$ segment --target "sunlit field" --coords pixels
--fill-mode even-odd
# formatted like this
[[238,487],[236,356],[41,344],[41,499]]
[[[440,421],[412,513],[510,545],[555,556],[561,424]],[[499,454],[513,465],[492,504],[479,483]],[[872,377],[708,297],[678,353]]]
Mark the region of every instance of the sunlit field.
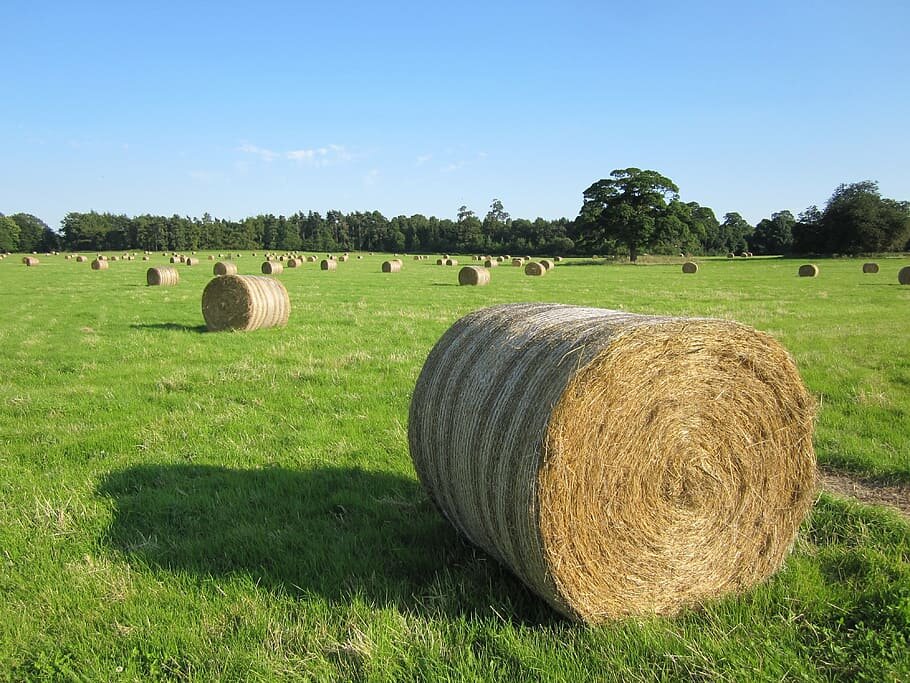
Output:
[[[207,333],[200,300],[214,261],[182,266],[177,287],[146,287],[145,270],[168,262],[159,252],[151,261],[116,261],[104,272],[59,256],[39,255],[40,265],[26,268],[16,254],[0,264],[0,680],[517,680],[790,679],[899,680],[910,676],[910,527],[899,513],[821,494],[784,569],[764,586],[670,618],[634,619],[591,628],[563,620],[498,564],[460,539],[419,487],[407,449],[407,418],[410,394],[428,352],[447,328],[466,312],[502,302],[544,301],[667,315],[725,317],[770,333],[789,349],[819,407],[815,444],[821,466],[885,481],[910,483],[910,286],[898,285],[897,273],[910,259],[881,258],[879,274],[862,274],[862,259],[820,260],[818,278],[797,278],[798,260],[701,258],[697,274],[682,274],[681,260],[637,265],[569,258],[544,277],[526,277],[522,269],[502,264],[487,287],[458,287],[457,269],[406,257],[401,273],[380,273],[383,255],[353,257],[330,273],[309,262],[280,276],[293,307],[288,326],[245,333]],[[240,273],[259,274],[262,259],[246,253],[236,260]]]

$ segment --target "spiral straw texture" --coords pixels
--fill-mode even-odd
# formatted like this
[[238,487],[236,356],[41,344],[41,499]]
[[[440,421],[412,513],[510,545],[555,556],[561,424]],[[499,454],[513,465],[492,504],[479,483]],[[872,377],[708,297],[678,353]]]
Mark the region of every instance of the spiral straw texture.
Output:
[[477,266],[466,266],[461,268],[458,274],[458,279],[459,285],[468,285],[481,286],[489,284],[491,280],[491,274],[489,270],[483,267]]
[[174,266],[164,266],[162,267],[155,267],[147,269],[147,286],[176,286],[179,282],[179,272]]
[[273,261],[264,261],[261,266],[261,273],[268,275],[278,275],[282,274],[284,268],[282,263]]
[[769,336],[729,321],[644,316],[615,311],[548,304],[512,304],[483,309],[461,319],[444,334],[427,358],[413,394],[409,419],[409,449],[421,482],[444,515],[462,534],[507,566],[550,605],[569,618],[591,623],[636,614],[673,614],[682,608],[759,583],[781,566],[813,501],[816,472],[812,440],[814,406],[788,353]]
[[396,273],[401,271],[403,263],[400,259],[392,259],[394,260],[384,261],[381,266],[381,272],[386,273]]
[[92,270],[105,270],[109,269],[109,261],[99,258],[92,261],[90,265]]
[[692,274],[697,273],[698,269],[698,264],[694,262],[688,261],[682,264],[682,272],[688,274]]
[[816,265],[812,264],[804,264],[799,267],[798,272],[798,277],[815,277],[819,274],[819,269]]
[[229,330],[248,331],[258,329],[285,325],[289,319],[290,303],[287,291],[279,280],[263,276],[239,275],[218,276],[210,281],[203,292],[202,303],[202,312],[209,331]]
[[910,266],[906,266],[901,269],[898,274],[898,280],[899,284],[904,285],[910,285]]
[[875,274],[879,272],[879,265],[873,262],[863,263],[862,272],[865,274]]

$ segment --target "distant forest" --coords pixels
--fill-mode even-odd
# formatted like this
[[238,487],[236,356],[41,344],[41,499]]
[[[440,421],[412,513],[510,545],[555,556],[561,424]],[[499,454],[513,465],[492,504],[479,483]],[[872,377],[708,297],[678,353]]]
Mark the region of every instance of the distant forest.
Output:
[[616,254],[635,260],[642,253],[704,255],[749,252],[756,254],[848,254],[910,250],[910,202],[881,198],[876,181],[839,185],[822,210],[813,205],[797,216],[786,210],[775,213],[752,226],[734,211],[718,220],[711,208],[679,200],[678,189],[669,179],[653,171],[631,168],[614,171],[585,190],[582,208],[575,219],[512,218],[499,199],[494,199],[482,219],[463,205],[453,219],[419,215],[386,217],[379,212],[298,212],[289,216],[265,214],[234,221],[205,216],[198,217],[141,215],[132,217],[96,212],[66,214],[58,232],[27,212],[0,217],[0,251],[20,252],[128,250],[171,251],[226,249],[293,251],[355,251],[493,253],[569,255]]

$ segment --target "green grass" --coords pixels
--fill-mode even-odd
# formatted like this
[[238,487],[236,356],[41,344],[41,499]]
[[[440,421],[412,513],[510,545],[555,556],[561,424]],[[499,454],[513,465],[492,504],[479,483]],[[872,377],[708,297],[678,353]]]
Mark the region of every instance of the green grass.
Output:
[[[857,260],[821,261],[818,279],[796,278],[797,261],[703,259],[697,275],[682,275],[678,264],[611,267],[566,263],[544,278],[526,278],[517,267],[500,266],[488,288],[458,288],[455,269],[407,259],[402,274],[381,274],[379,255],[342,264],[336,273],[321,272],[315,263],[282,274],[294,309],[288,327],[245,334],[204,334],[199,300],[213,263],[181,268],[178,288],[146,288],[143,261],[113,263],[106,273],[54,256],[29,269],[12,256],[0,265],[0,680],[294,679],[315,680],[634,680],[723,679],[897,680],[910,678],[910,528],[898,514],[822,496],[783,571],[762,587],[671,619],[630,620],[589,629],[562,620],[491,559],[462,542],[422,494],[408,456],[406,435],[409,394],[430,347],[459,316],[478,307],[513,301],[553,301],[651,313],[729,317],[774,334],[793,354],[820,408],[815,444],[820,462],[864,475],[910,482],[910,288],[897,285],[896,273],[908,260],[880,260],[882,273],[864,276]],[[240,258],[241,272],[258,273],[259,258]]]

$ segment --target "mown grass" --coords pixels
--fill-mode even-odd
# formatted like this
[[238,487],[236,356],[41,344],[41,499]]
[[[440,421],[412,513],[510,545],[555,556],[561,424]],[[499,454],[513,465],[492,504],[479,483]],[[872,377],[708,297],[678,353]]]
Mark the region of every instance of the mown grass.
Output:
[[[456,287],[456,269],[407,260],[402,274],[380,274],[381,256],[349,261],[330,274],[310,264],[282,274],[294,307],[288,327],[245,334],[204,334],[200,292],[211,276],[211,262],[180,270],[182,283],[176,288],[147,288],[144,262],[114,262],[106,273],[57,257],[27,269],[13,256],[0,265],[0,680],[292,679],[321,680],[633,680],[724,679],[897,680],[910,678],[910,526],[896,514],[822,495],[783,571],[762,587],[668,619],[642,619],[589,628],[561,620],[492,560],[463,542],[431,506],[416,481],[407,451],[406,420],[411,390],[430,346],[457,317],[480,306],[512,301],[553,301],[653,313],[729,317],[772,333],[790,349],[820,407],[816,444],[821,463],[863,474],[910,482],[910,364],[906,335],[910,316],[910,288],[897,285],[896,272],[907,260],[881,260],[882,273],[863,276],[858,260],[823,261],[818,279],[796,278],[798,262],[783,260],[704,260],[697,275],[682,275],[678,265],[603,266],[575,260],[543,278],[526,278],[517,267],[500,266],[488,288]],[[256,273],[261,260],[243,256],[240,272]]]

